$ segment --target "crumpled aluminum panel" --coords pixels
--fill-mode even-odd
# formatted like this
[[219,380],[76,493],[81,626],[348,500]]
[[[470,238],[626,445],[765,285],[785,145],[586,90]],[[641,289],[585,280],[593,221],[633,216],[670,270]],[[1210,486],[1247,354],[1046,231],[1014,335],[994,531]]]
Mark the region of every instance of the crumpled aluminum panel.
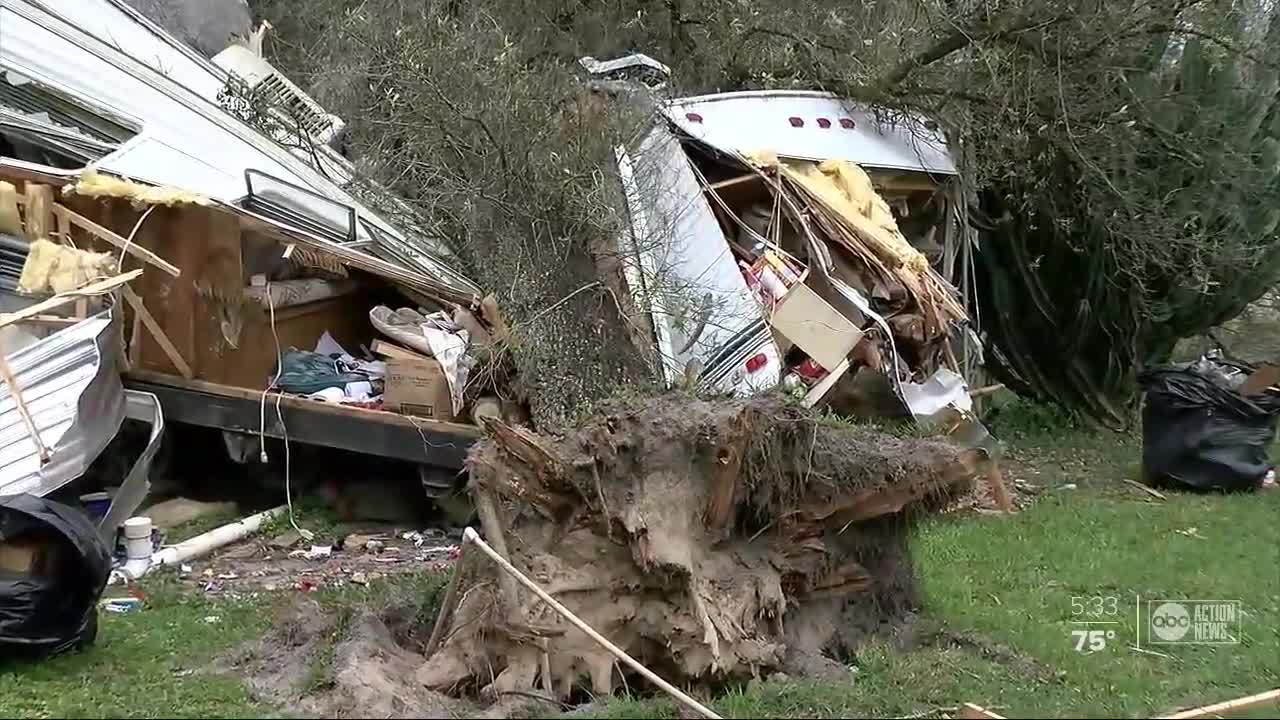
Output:
[[919,117],[883,117],[867,107],[843,100],[832,94],[807,91],[774,90],[734,92],[674,99],[663,110],[668,119],[689,136],[727,153],[773,152],[779,156],[817,161],[839,159],[869,167],[952,175],[957,172],[943,135]]
[[8,385],[0,384],[0,495],[27,493],[44,496],[82,475],[117,433],[124,418],[126,402],[114,347],[118,322],[110,308],[79,323],[60,330],[9,355],[8,360],[39,435],[50,452],[49,462],[43,463]]

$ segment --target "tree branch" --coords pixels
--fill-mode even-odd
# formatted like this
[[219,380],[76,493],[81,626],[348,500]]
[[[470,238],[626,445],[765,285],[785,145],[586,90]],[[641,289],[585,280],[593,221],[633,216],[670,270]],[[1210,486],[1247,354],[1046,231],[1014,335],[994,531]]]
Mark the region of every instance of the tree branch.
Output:
[[1071,15],[1059,14],[1044,18],[1032,18],[1000,27],[994,27],[995,21],[986,20],[970,24],[966,27],[957,27],[955,31],[900,63],[881,80],[881,86],[892,86],[905,80],[917,69],[932,64],[972,45],[1009,37],[1019,33],[1046,28],[1069,19]]

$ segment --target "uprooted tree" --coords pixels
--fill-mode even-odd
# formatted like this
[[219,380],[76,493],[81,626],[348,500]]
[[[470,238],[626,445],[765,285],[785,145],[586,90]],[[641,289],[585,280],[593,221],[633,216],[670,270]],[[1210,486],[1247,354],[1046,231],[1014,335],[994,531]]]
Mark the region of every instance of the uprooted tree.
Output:
[[1278,9],[1261,1],[1120,0],[1116,2],[895,0],[873,3],[732,0],[592,3],[575,0],[455,1],[257,0],[255,10],[278,28],[269,48],[279,66],[303,79],[325,105],[351,122],[347,148],[366,173],[408,198],[457,249],[477,281],[496,292],[519,330],[512,357],[539,421],[562,423],[585,401],[608,394],[616,384],[647,381],[647,359],[626,339],[624,299],[599,280],[623,221],[608,148],[630,139],[642,118],[585,100],[573,71],[576,58],[642,50],[669,62],[679,91],[794,87],[823,88],[881,106],[927,113],[947,127],[970,185],[974,223],[982,230],[975,268],[979,322],[990,342],[989,367],[1013,386],[1117,425],[1125,419],[1137,368],[1163,359],[1179,337],[1195,334],[1237,313],[1280,276],[1276,222]]
[[[495,421],[468,461],[485,537],[541,586],[618,646],[673,680],[714,684],[757,677],[780,669],[812,675],[826,657],[849,655],[865,635],[895,624],[917,606],[906,542],[909,526],[919,512],[940,507],[968,489],[979,468],[981,451],[962,451],[941,440],[895,438],[875,429],[828,422],[779,399],[701,401],[676,394],[609,405],[568,435],[553,439]],[[589,680],[593,693],[608,694],[615,683],[615,657],[486,563],[459,574],[458,606],[442,608],[443,643],[418,674],[433,689],[479,688],[497,697],[532,691],[539,676],[558,698]]]

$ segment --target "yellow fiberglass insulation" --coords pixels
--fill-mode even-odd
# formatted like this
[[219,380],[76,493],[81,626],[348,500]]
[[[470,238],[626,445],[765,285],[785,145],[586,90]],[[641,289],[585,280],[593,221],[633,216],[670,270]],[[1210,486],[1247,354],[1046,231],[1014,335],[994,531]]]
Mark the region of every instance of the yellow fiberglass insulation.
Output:
[[108,197],[129,199],[136,204],[171,206],[189,204],[206,206],[210,204],[209,198],[194,192],[167,186],[151,186],[103,174],[93,170],[88,170],[81,174],[77,182],[64,188],[64,193],[95,197]]
[[929,268],[928,259],[912,246],[901,233],[889,206],[873,187],[870,177],[857,165],[843,160],[828,160],[815,165],[811,163],[789,163],[786,167],[787,172],[800,181],[834,211],[844,216],[865,240],[876,245],[877,254],[894,265],[904,266],[915,273],[925,273]]
[[889,206],[876,191],[869,176],[856,164],[842,160],[828,160],[818,163],[796,160],[781,161],[772,151],[759,151],[746,156],[756,165],[764,167],[778,167],[779,171],[804,186],[807,191],[821,200],[830,211],[842,217],[846,226],[855,231],[863,242],[874,246],[877,255],[891,267],[905,267],[917,275],[929,271],[928,259],[912,246],[901,233]]
[[23,234],[23,228],[17,204],[17,192],[15,187],[12,183],[0,181],[0,233],[4,233],[17,236]]
[[109,253],[96,253],[56,244],[46,239],[32,241],[18,284],[18,290],[28,293],[61,293],[80,288],[99,278],[113,274],[116,260]]

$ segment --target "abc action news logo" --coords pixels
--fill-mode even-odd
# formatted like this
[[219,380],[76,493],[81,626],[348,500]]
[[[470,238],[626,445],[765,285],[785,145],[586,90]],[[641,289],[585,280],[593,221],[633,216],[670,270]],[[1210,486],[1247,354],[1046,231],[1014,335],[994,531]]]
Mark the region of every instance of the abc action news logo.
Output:
[[1147,602],[1147,616],[1148,642],[1155,644],[1188,644],[1231,645],[1240,643],[1242,635],[1242,613],[1241,602],[1237,600],[1157,600]]

